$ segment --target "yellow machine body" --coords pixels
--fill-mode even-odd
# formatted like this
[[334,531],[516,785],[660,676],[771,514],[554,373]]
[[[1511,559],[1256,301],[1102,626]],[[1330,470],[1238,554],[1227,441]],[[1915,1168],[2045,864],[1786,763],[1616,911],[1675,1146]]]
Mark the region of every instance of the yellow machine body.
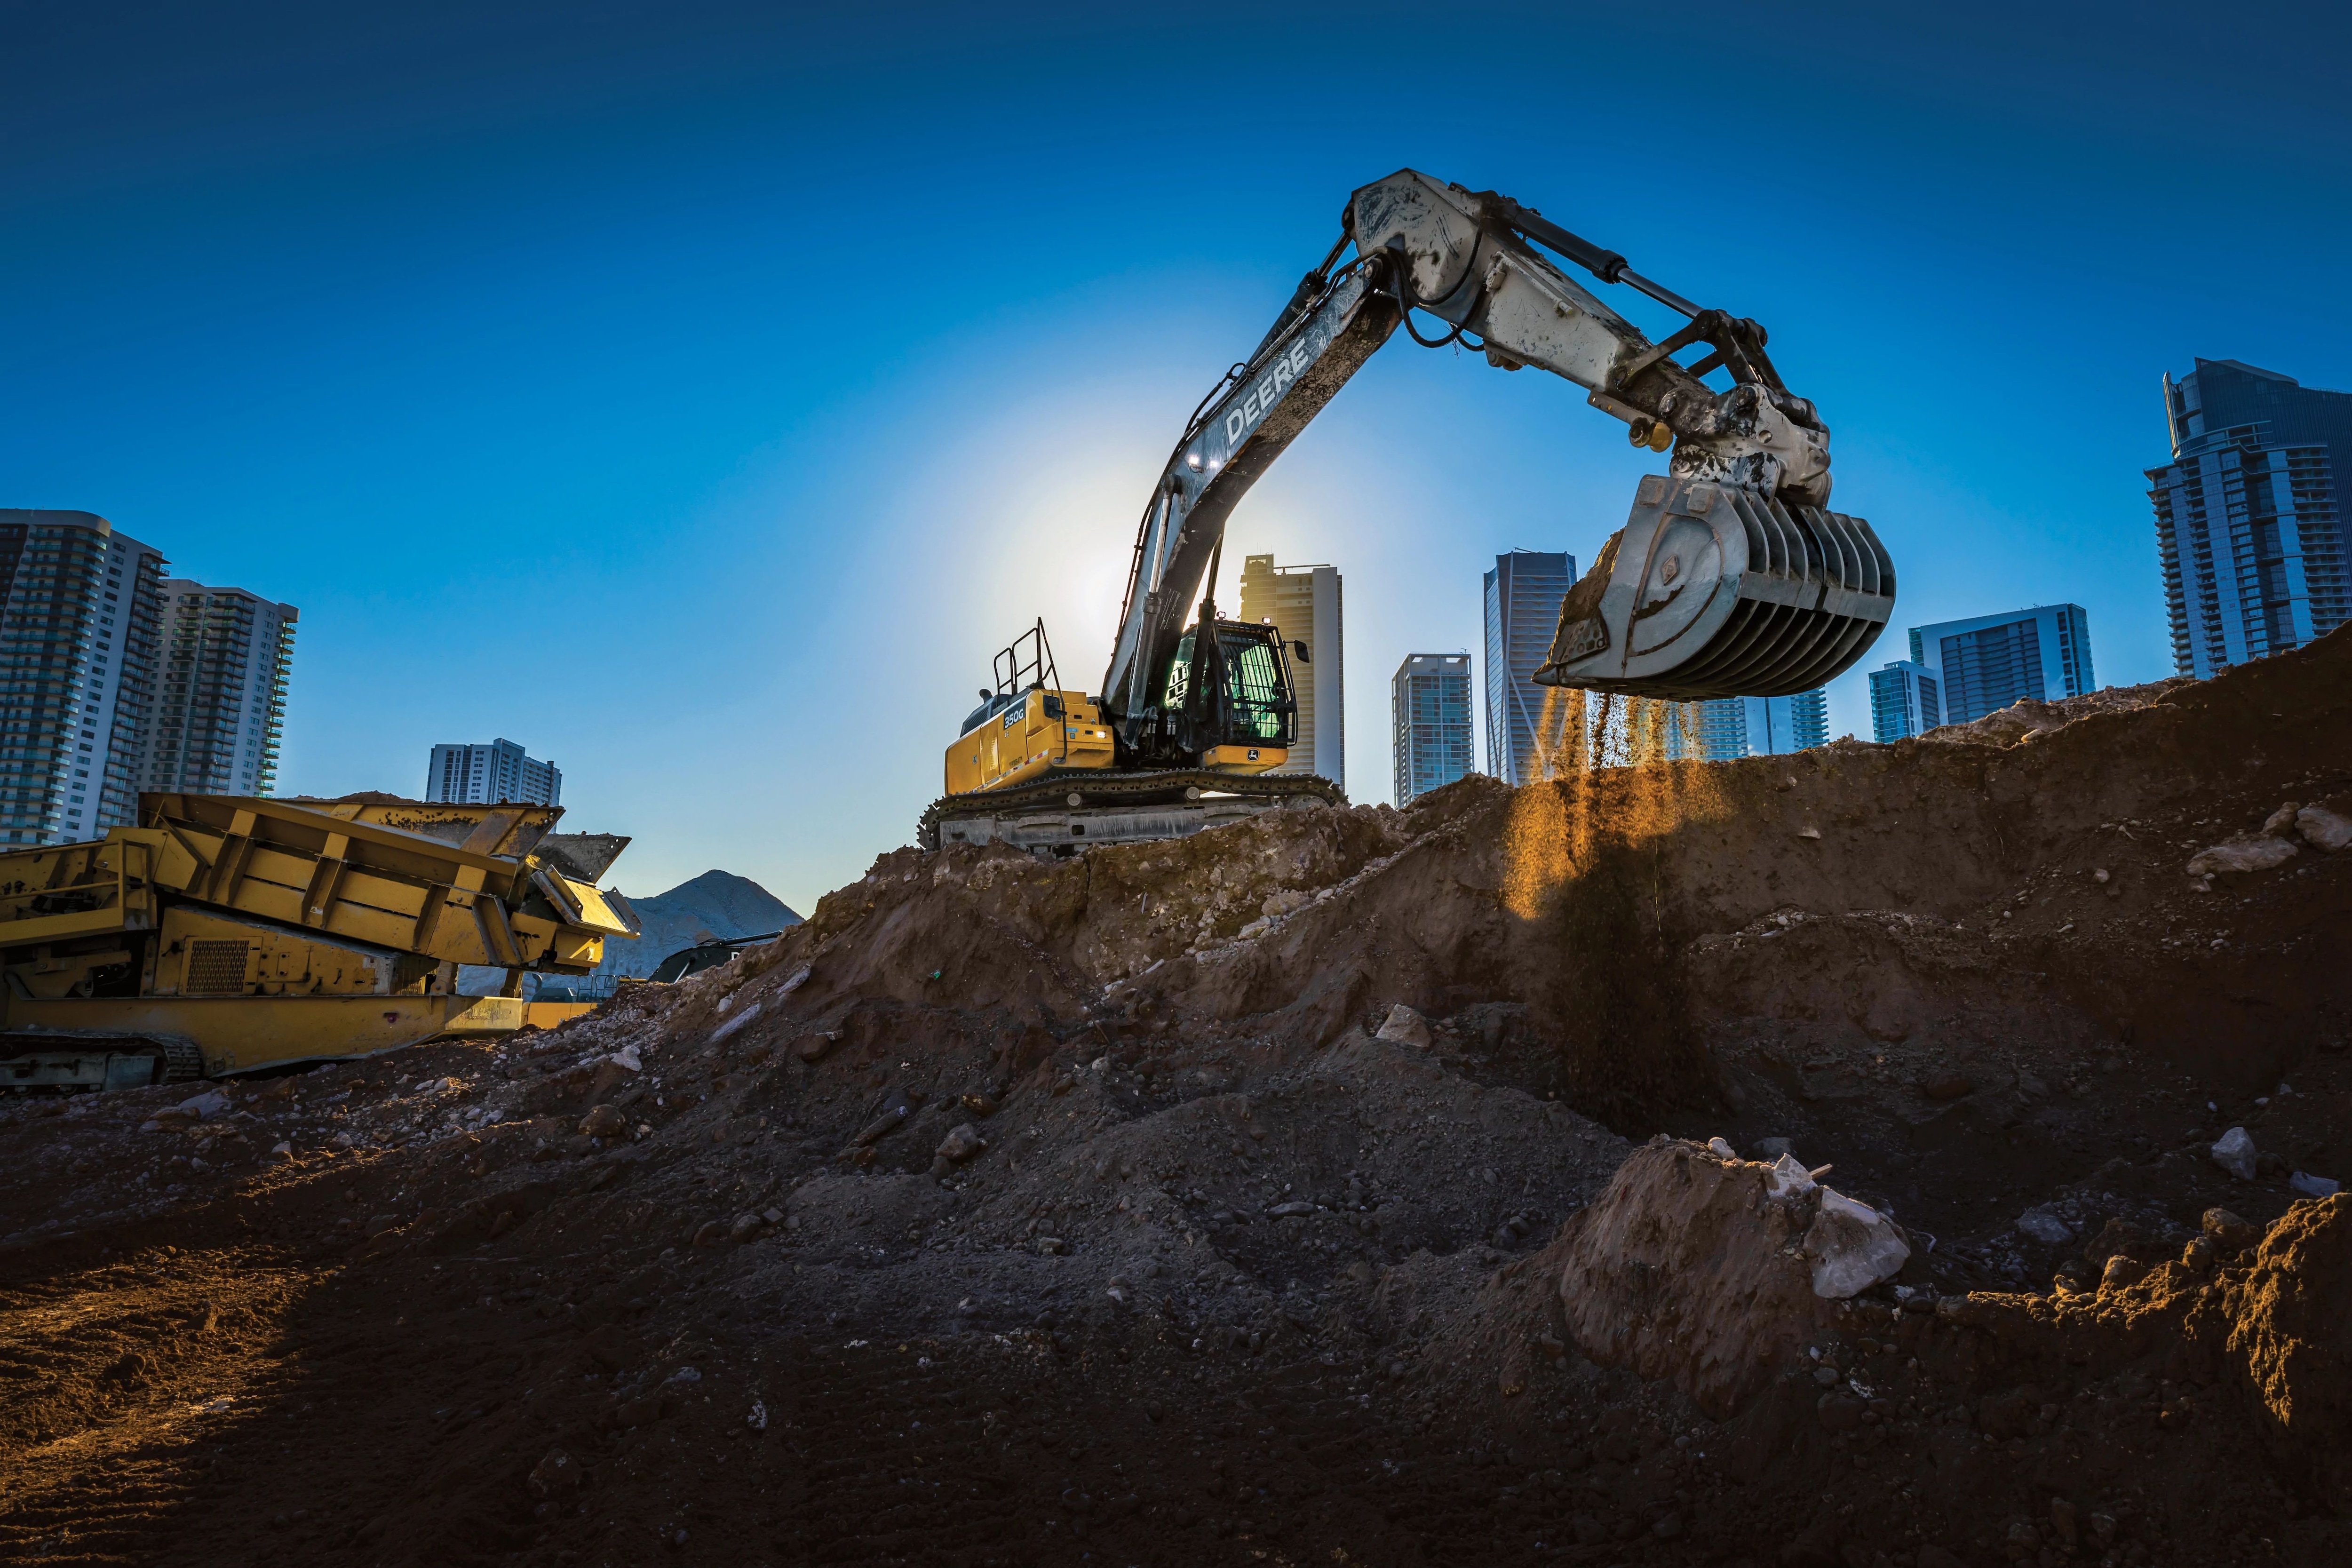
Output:
[[1014,787],[1065,771],[1089,771],[1109,768],[1114,762],[1114,741],[1097,707],[1084,693],[1034,689],[987,702],[945,754],[945,793],[951,795]]
[[[108,1039],[132,1041],[180,1075],[244,1071],[290,1060],[371,1054],[446,1034],[494,1034],[581,1015],[590,1004],[526,1002],[517,994],[523,972],[585,974],[600,963],[604,940],[635,936],[635,915],[593,885],[626,839],[553,834],[560,807],[418,803],[375,795],[331,802],[150,793],[141,796],[141,826],[113,828],[103,840],[0,852],[0,1085],[83,1081],[62,1056],[104,1056]],[[508,994],[482,998],[455,994],[461,964],[503,969]]]

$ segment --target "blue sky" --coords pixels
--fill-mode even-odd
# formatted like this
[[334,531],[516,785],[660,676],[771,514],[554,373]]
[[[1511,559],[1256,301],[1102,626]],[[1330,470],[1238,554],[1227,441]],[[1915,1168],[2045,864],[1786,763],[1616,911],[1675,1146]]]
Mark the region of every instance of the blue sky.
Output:
[[[281,789],[418,791],[431,743],[509,735],[562,766],[572,826],[635,834],[617,879],[646,893],[717,865],[757,878],[802,910],[908,837],[992,650],[1042,614],[1072,683],[1098,680],[1138,512],[1183,417],[1328,246],[1349,190],[1401,166],[1512,194],[1685,294],[1765,321],[1779,366],[1832,427],[1837,505],[1872,519],[1899,563],[1897,623],[1864,667],[1898,655],[1905,626],[2055,599],[2084,604],[2103,682],[2170,673],[2144,469],[2166,456],[2158,383],[2203,354],[2352,387],[2347,26],[2327,8],[2117,6],[1384,6],[1204,8],[1157,21],[1103,7],[581,5],[58,5],[0,4],[0,504],[90,509],[166,552],[180,573],[301,607]],[[1234,514],[1230,550],[1339,563],[1346,576],[1350,785],[1360,801],[1387,791],[1387,678],[1406,652],[1476,649],[1479,573],[1511,546],[1592,552],[1655,467],[1568,384],[1399,339],[1362,372]],[[1832,731],[1868,732],[1860,669],[1832,688]]]

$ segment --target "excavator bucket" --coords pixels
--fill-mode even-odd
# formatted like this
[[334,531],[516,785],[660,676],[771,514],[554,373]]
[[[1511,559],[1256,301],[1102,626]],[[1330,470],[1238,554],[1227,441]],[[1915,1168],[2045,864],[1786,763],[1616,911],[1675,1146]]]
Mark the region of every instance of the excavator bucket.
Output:
[[1895,593],[1892,559],[1863,519],[1782,500],[1759,489],[1714,481],[1653,475],[1643,479],[1627,525],[1605,542],[1591,569],[1567,596],[1549,658],[1533,678],[1538,682],[1675,700],[1791,694],[1817,688],[1851,667],[1870,649],[1891,616]]

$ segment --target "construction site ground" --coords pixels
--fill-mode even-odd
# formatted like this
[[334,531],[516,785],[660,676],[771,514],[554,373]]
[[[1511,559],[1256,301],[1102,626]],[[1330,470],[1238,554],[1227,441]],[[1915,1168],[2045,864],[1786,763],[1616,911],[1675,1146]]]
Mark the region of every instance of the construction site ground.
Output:
[[[2339,1563],[2352,1558],[2352,1199],[2308,1196],[2352,1170],[2352,848],[2326,847],[2352,806],[2352,631],[2221,677],[2017,708],[1921,739],[1722,763],[1608,769],[1517,790],[1470,778],[1412,806],[1286,810],[1190,838],[1043,861],[1001,847],[892,852],[780,940],[675,987],[641,987],[563,1028],[219,1085],[0,1101],[0,1559],[77,1563],[1770,1564]],[[1706,1148],[1717,1137],[1746,1159],[1781,1151],[1906,1227],[1914,1251],[1898,1279],[1844,1302],[1739,1285],[1727,1258],[1777,1268],[1753,1167]],[[2238,1127],[2254,1151],[2236,1174],[2210,1149]]]

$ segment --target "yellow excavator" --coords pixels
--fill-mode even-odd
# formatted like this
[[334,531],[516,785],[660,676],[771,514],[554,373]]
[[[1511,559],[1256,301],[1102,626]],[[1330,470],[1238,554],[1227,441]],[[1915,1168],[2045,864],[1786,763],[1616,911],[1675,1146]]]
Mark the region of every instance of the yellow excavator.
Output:
[[[922,816],[921,845],[1002,842],[1054,856],[1105,842],[1177,837],[1258,811],[1341,798],[1328,780],[1268,773],[1286,762],[1297,713],[1288,660],[1276,629],[1220,617],[1213,597],[1226,520],[1243,494],[1399,325],[1425,348],[1463,344],[1506,371],[1538,365],[1585,388],[1590,405],[1624,422],[1634,447],[1670,454],[1666,473],[1642,479],[1629,519],[1568,595],[1539,683],[1677,700],[1790,694],[1816,688],[1863,658],[1892,615],[1896,584],[1891,558],[1866,521],[1830,510],[1829,433],[1811,403],[1784,386],[1758,322],[1694,304],[1517,201],[1404,170],[1352,193],[1332,250],[1303,280],[1260,344],[1200,402],[1154,488],[1139,523],[1112,658],[1096,694],[1061,687],[1041,623],[997,656],[994,679],[945,754],[945,795]],[[1664,305],[1685,323],[1656,342],[1562,269],[1553,257]],[[1445,330],[1424,337],[1412,312],[1433,316]]]

